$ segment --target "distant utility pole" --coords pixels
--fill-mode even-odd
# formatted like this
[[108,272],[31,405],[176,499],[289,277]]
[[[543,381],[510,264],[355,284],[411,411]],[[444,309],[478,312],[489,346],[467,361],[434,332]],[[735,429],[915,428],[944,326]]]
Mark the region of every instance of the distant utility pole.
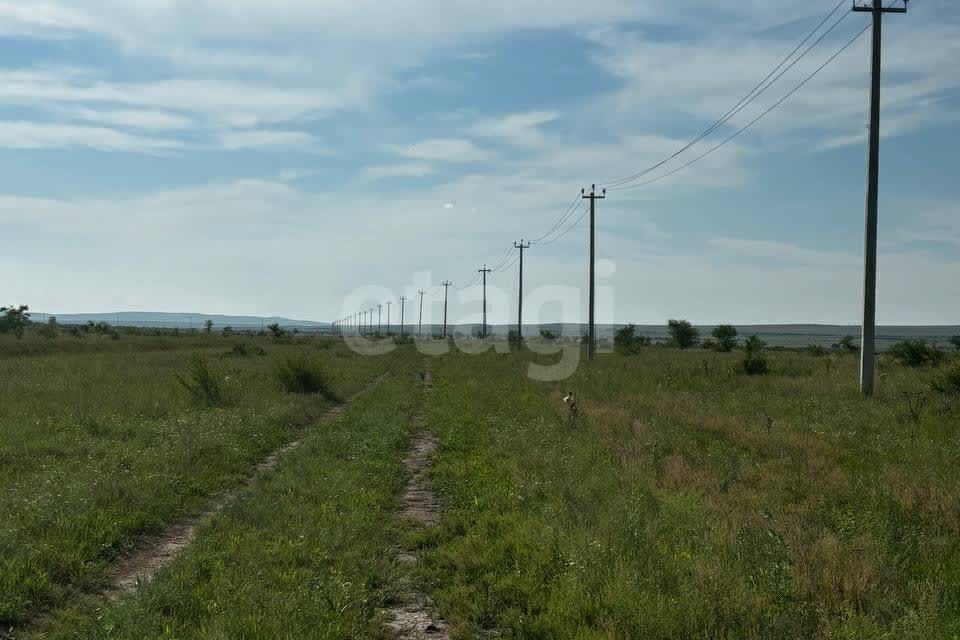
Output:
[[406,297],[402,296],[400,297],[401,309],[401,319],[400,334],[401,340],[404,336],[404,327],[405,305]]
[[370,320],[369,325],[369,332],[372,337],[374,335],[373,328],[373,313],[375,309],[373,306],[369,311],[369,316]]
[[519,352],[522,347],[522,311],[523,289],[523,255],[525,249],[530,248],[531,245],[528,241],[525,245],[522,238],[519,243],[514,242],[514,247],[520,249],[519,266],[519,282],[518,305],[517,343],[517,348]]
[[381,331],[382,309],[383,305],[378,303],[377,308],[378,313],[377,336],[378,338],[382,336]]
[[365,310],[361,312],[363,317],[361,325],[360,332],[361,335],[365,335],[366,331],[367,319],[367,313]]
[[869,136],[865,223],[864,282],[864,294],[861,351],[860,384],[862,395],[869,396],[873,394],[875,378],[876,285],[878,208],[881,69],[882,29],[882,14],[887,13],[907,13],[906,0],[903,7],[884,8],[881,0],[872,0],[872,6],[854,4],[853,12],[872,12],[872,39]]
[[449,281],[445,281],[441,283],[444,287],[444,310],[443,333],[443,339],[446,339],[447,335],[447,321],[448,299],[448,291],[449,287],[453,283]]
[[590,200],[590,254],[589,277],[589,300],[588,323],[588,361],[594,360],[596,347],[595,313],[595,204],[597,199],[605,199],[607,189],[603,189],[601,196],[596,194],[596,187],[594,183],[589,194],[582,188],[582,198]]
[[391,318],[391,309],[392,301],[387,301],[386,304],[387,304],[388,312],[387,320],[386,333],[388,337],[390,336]]
[[487,333],[487,313],[486,294],[487,274],[491,272],[492,270],[484,265],[484,267],[478,271],[483,274],[483,296],[482,319],[482,339],[486,341]]
[[419,310],[418,333],[418,337],[422,337],[422,321],[423,301],[423,297],[426,292],[425,290],[420,290],[418,291],[420,298]]

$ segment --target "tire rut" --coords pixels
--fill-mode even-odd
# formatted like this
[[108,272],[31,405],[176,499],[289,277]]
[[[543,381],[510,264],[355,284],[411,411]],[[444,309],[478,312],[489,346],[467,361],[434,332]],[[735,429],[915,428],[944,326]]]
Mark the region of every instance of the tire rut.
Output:
[[[428,430],[424,429],[416,435],[403,464],[411,476],[403,496],[403,505],[398,517],[409,520],[422,527],[436,526],[440,520],[440,508],[429,475],[432,456],[439,442]],[[450,640],[448,624],[435,613],[432,602],[406,578],[402,585],[402,592],[396,604],[383,610],[386,626],[394,632],[399,640]],[[415,565],[419,560],[418,554],[401,552],[397,560],[406,565]],[[432,389],[432,376],[429,370],[421,373],[424,394],[429,395]],[[422,423],[422,415],[416,420]]]

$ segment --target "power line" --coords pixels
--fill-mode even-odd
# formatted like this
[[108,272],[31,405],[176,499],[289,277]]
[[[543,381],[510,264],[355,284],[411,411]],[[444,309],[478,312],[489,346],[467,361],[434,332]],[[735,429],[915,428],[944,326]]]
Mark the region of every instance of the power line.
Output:
[[565,222],[576,208],[576,206],[580,200],[580,195],[578,194],[560,217],[548,231],[538,238],[530,241],[533,244],[538,244],[545,238],[550,235]]
[[578,218],[559,235],[549,240],[539,243],[540,246],[545,246],[558,241],[568,234],[573,229],[579,225],[589,211],[589,206],[584,206],[583,210]]
[[860,31],[812,73],[779,100],[743,127],[707,151],[683,165],[655,178],[634,184],[619,187],[615,190],[625,190],[637,188],[657,182],[673,175],[685,169],[713,153],[746,131],[779,106],[817,75],[821,71],[838,57],[869,29],[869,25]]
[[743,98],[710,126],[683,147],[668,157],[643,170],[621,179],[606,183],[611,190],[620,189],[622,185],[635,180],[666,164],[688,150],[727,122],[760,96],[801,60],[841,23],[849,14],[845,13],[807,49],[768,83],[767,81],[783,67],[820,29],[840,8],[846,1],[841,0],[828,15],[759,83],[752,88]]

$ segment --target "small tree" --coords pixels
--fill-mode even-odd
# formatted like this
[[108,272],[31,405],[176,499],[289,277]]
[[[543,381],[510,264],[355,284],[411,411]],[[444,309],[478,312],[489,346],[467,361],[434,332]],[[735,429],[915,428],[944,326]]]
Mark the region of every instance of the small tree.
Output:
[[745,341],[744,346],[746,354],[742,364],[744,372],[749,375],[760,375],[768,373],[769,366],[763,351],[766,344],[755,335],[750,337]]
[[699,332],[689,321],[683,320],[674,320],[672,319],[668,321],[668,330],[673,344],[681,349],[685,349],[696,345],[699,341]]
[[937,366],[941,363],[945,355],[936,345],[932,345],[923,340],[915,340],[907,339],[893,345],[889,351],[890,355],[897,359],[904,365],[910,367]]
[[614,338],[614,347],[617,352],[627,355],[633,355],[638,354],[641,348],[650,344],[650,338],[646,336],[640,336],[636,335],[636,325],[630,324],[616,330]]
[[234,329],[229,325],[228,325],[224,327],[222,331],[222,335],[226,336],[230,336],[234,334]]
[[214,323],[211,319],[207,319],[204,323],[204,332],[209,335],[212,334],[213,327]]
[[0,307],[0,333],[12,333],[16,336],[18,340],[22,339],[26,327],[32,324],[28,305],[19,305],[21,306]]
[[731,352],[737,345],[737,338],[738,334],[737,330],[734,326],[727,324],[723,324],[714,328],[712,332],[712,337],[716,340],[717,350],[724,352]]
[[41,328],[40,333],[42,336],[48,339],[53,339],[57,337],[59,328],[57,320],[55,316],[50,316],[48,319],[46,324]]
[[953,336],[950,340],[951,345],[955,348],[954,349],[960,352],[960,335],[956,336]]
[[556,333],[551,330],[547,329],[540,329],[540,335],[544,340],[549,341],[555,341],[558,337]]
[[833,345],[833,349],[848,353],[856,352],[858,349],[853,336],[847,335],[842,338],[839,342]]
[[269,325],[268,324],[267,328],[272,336],[276,339],[281,339],[286,335],[286,331],[277,323],[273,323]]

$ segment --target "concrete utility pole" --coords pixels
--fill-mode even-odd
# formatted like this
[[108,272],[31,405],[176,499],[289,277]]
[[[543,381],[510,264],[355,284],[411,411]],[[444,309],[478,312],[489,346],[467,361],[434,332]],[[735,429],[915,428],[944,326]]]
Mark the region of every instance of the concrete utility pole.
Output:
[[418,337],[422,337],[422,321],[423,301],[423,297],[426,292],[425,290],[420,290],[418,291],[420,298],[419,310],[418,333]]
[[390,336],[391,318],[391,309],[392,301],[387,301],[388,315],[387,320],[386,333],[388,337]]
[[588,323],[588,361],[594,360],[596,347],[595,313],[595,204],[597,199],[605,199],[607,189],[603,189],[601,196],[596,194],[596,187],[594,183],[589,194],[582,188],[582,198],[590,200],[590,254],[589,277],[589,300]]
[[400,334],[401,340],[404,336],[404,327],[405,305],[406,297],[400,296],[401,310],[401,319]]
[[377,307],[378,316],[377,333],[377,338],[381,337],[382,308],[383,306],[382,304],[378,304]]
[[873,394],[875,378],[876,293],[878,206],[880,119],[882,28],[882,14],[887,13],[907,13],[906,0],[903,6],[884,8],[881,0],[872,0],[872,6],[854,4],[853,12],[872,12],[871,84],[870,91],[867,186],[866,195],[864,269],[864,294],[861,345],[860,384],[862,395],[869,396]]
[[486,294],[487,274],[492,272],[492,270],[484,265],[484,267],[478,271],[483,274],[483,296],[482,319],[482,339],[486,341],[487,333],[487,311]]
[[531,245],[528,241],[525,245],[522,238],[519,243],[514,242],[514,247],[520,249],[519,264],[519,281],[518,304],[517,344],[517,350],[520,351],[522,347],[522,311],[523,289],[523,257],[525,249],[530,248]]
[[441,283],[444,287],[444,309],[443,332],[442,338],[447,339],[447,321],[448,299],[448,291],[449,287],[453,284],[449,281],[445,281]]

